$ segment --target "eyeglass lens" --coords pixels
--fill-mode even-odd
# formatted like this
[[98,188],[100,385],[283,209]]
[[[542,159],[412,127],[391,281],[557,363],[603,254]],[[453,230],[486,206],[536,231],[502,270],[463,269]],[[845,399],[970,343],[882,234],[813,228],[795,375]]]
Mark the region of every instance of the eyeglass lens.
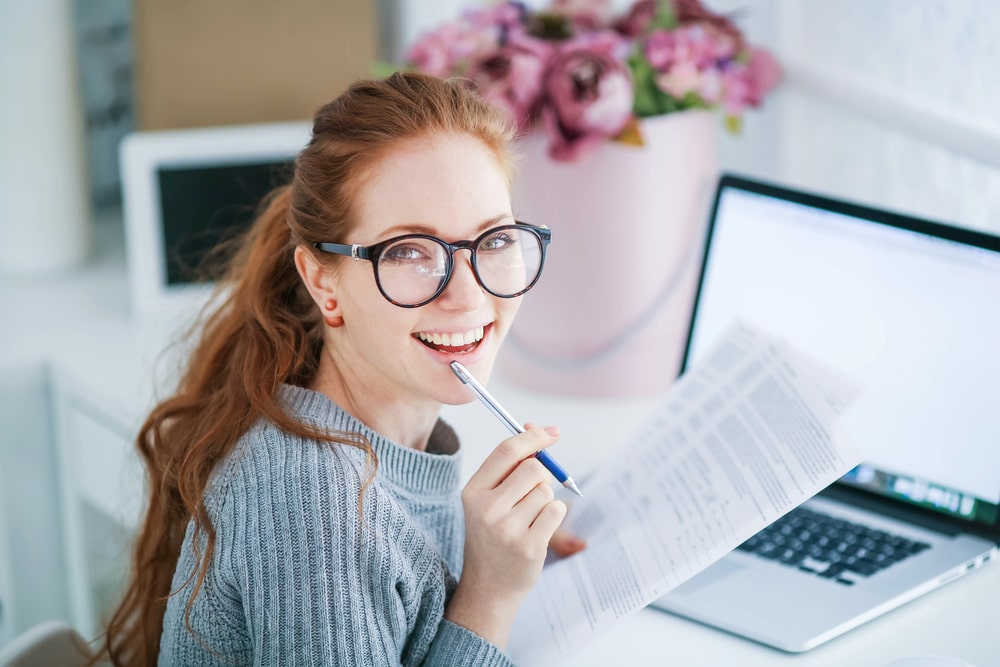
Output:
[[[382,290],[392,300],[403,305],[415,305],[431,299],[447,279],[448,269],[448,249],[443,243],[427,238],[411,237],[402,239],[384,249],[378,257],[377,268],[378,277]],[[496,296],[509,297],[522,292],[535,280],[540,270],[542,258],[542,248],[540,238],[532,232],[514,227],[504,227],[493,231],[480,239],[475,251],[473,266],[482,285]]]

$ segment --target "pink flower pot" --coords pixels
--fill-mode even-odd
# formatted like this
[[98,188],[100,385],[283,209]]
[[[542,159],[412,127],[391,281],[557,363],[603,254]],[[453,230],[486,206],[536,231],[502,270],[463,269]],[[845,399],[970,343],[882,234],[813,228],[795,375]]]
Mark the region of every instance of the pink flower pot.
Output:
[[717,141],[720,120],[713,112],[690,111],[643,120],[643,148],[609,141],[576,163],[553,162],[546,154],[546,138],[538,131],[521,140],[522,159],[514,195],[514,214],[522,221],[549,226],[554,231],[541,281],[526,296],[498,363],[499,371],[509,382],[538,390],[582,396],[617,397],[649,395],[665,390],[678,374],[700,267],[700,256],[709,203],[718,174]]

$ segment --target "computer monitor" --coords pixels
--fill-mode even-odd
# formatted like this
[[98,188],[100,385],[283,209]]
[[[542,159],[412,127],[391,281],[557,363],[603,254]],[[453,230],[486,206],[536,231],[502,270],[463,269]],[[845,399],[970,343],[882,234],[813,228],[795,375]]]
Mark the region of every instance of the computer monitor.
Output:
[[137,315],[168,312],[203,303],[210,291],[203,265],[219,243],[245,231],[255,217],[260,201],[274,188],[289,181],[295,156],[308,143],[312,126],[307,122],[297,122],[145,132],[137,132],[126,136],[121,145],[121,173],[131,311]]

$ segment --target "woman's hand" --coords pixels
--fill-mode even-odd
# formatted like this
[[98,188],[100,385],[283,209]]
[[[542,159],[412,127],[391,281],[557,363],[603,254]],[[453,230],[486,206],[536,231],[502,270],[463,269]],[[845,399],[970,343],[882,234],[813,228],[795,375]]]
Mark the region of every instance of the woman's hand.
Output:
[[559,434],[556,427],[536,428],[529,425],[528,431],[505,440],[491,453],[468,482],[462,494],[466,523],[466,535],[463,570],[460,582],[446,612],[446,618],[470,630],[501,647],[505,646],[515,616],[522,601],[538,579],[550,541],[566,514],[566,504],[554,498],[552,475],[532,454],[556,442]]

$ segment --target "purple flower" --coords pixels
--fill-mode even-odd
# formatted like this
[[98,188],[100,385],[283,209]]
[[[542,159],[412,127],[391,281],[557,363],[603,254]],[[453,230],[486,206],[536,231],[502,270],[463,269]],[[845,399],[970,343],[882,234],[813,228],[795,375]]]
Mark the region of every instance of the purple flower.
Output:
[[524,33],[523,19],[525,8],[518,3],[508,2],[494,6],[466,11],[459,20],[447,23],[425,34],[411,46],[406,55],[406,60],[418,70],[443,78],[456,75],[463,75],[473,60],[498,48],[502,42]]
[[415,68],[432,75],[444,78],[463,72],[470,60],[481,53],[495,48],[498,41],[500,29],[495,26],[472,26],[466,23],[447,23],[421,37],[408,51],[406,58]]
[[552,60],[544,80],[545,97],[542,112],[545,127],[550,138],[549,153],[554,160],[574,161],[591,147],[619,134],[632,117],[633,85],[630,72],[622,61],[610,53],[611,40],[602,48],[594,49],[592,39],[585,44],[572,42],[564,46]]
[[632,4],[627,14],[616,22],[614,28],[621,34],[626,37],[633,38],[638,38],[646,32],[656,13],[658,4],[657,0],[639,0]]
[[704,26],[718,41],[726,43],[728,52],[733,54],[741,51],[746,47],[742,33],[729,18],[715,13],[707,9],[700,0],[672,0],[676,18],[681,26],[696,24]]
[[526,130],[534,119],[540,101],[544,74],[553,49],[550,44],[526,35],[513,36],[504,46],[479,57],[469,68],[468,75],[478,85],[481,95],[488,101],[503,110],[521,130]]

